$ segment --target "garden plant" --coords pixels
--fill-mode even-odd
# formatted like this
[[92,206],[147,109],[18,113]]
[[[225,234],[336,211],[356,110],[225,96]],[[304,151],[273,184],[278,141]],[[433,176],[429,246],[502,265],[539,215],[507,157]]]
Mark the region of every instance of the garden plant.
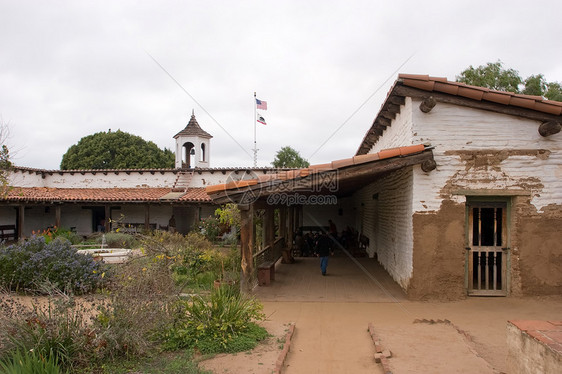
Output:
[[[193,233],[186,236],[175,233],[157,231],[149,234],[134,237],[135,251],[142,254],[123,264],[107,266],[86,255],[78,254],[65,237],[46,238],[42,234],[8,247],[0,247],[0,373],[127,373],[135,370],[144,373],[202,373],[192,361],[195,352],[232,352],[250,349],[268,333],[256,323],[263,318],[261,306],[256,300],[241,294],[237,288],[223,287],[214,290],[211,281],[225,277],[225,273],[239,274],[239,259],[236,249],[216,247],[201,234]],[[32,292],[31,296],[22,296],[21,292]],[[32,368],[42,364],[41,369]]]

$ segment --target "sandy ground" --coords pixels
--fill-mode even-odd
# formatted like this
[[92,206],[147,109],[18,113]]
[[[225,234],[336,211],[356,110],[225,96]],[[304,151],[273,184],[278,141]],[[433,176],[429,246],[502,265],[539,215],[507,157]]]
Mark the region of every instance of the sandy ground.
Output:
[[[384,348],[390,350],[389,366],[394,374],[415,373],[507,373],[506,325],[508,320],[562,320],[562,295],[546,297],[472,297],[457,301],[412,302],[407,300],[402,291],[376,263],[367,259],[331,259],[326,278],[320,275],[316,258],[307,258],[290,265],[277,264],[276,279],[269,287],[258,287],[254,293],[263,303],[269,326],[277,331],[283,331],[289,323],[296,323],[290,351],[283,367],[283,374],[334,373],[383,373],[382,366],[374,361],[375,348],[367,328],[371,322]],[[216,373],[271,373],[273,369],[259,349],[254,353],[212,359],[204,363]],[[271,340],[261,350],[281,351],[276,340]],[[269,356],[272,364],[277,358],[273,353]]]
[[392,355],[388,362],[393,373],[505,373],[507,365],[506,322],[511,319],[540,319],[545,320],[562,319],[562,296],[540,298],[472,298],[456,302],[347,303],[315,302],[264,302],[265,310],[269,317],[266,326],[276,337],[269,340],[253,352],[234,355],[220,355],[201,364],[215,373],[272,373],[277,356],[281,349],[280,339],[285,333],[288,321],[296,324],[290,352],[283,368],[283,373],[383,373],[382,366],[374,361],[375,348],[367,329],[371,322],[384,348],[390,350]]

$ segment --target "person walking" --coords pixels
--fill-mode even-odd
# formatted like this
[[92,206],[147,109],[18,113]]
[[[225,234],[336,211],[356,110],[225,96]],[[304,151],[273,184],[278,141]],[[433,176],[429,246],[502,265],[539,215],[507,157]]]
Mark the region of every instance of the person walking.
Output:
[[325,276],[327,269],[329,256],[332,248],[332,241],[324,232],[319,235],[316,244],[316,250],[317,254],[320,258],[320,264],[322,275]]

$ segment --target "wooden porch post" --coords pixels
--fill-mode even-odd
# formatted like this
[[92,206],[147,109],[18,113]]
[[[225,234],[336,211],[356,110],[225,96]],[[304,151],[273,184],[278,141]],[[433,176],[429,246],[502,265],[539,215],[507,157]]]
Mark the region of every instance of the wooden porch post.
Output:
[[294,226],[294,207],[289,207],[288,210],[288,230],[287,247],[291,249],[292,249],[292,245],[294,238],[295,227]]
[[17,232],[17,239],[20,239],[24,237],[23,234],[25,217],[25,207],[23,204],[18,206],[18,213]]
[[146,231],[148,231],[150,227],[150,206],[148,203],[145,207],[144,213],[145,213],[144,227]]
[[60,227],[61,225],[61,207],[60,205],[56,205],[55,208],[55,225],[56,227]]
[[111,229],[111,221],[110,223],[111,217],[110,208],[109,204],[104,206],[105,212],[104,211],[105,217],[105,232],[109,232]]
[[242,270],[240,287],[242,292],[248,292],[252,290],[253,268],[253,247],[254,239],[253,230],[254,222],[253,205],[239,205],[241,217],[240,237],[241,245],[241,266]]
[[287,241],[287,224],[286,220],[287,216],[286,211],[286,207],[280,207],[279,210],[280,214],[279,221],[279,233],[280,237],[284,239],[286,243]]
[[265,217],[264,221],[265,227],[264,226],[265,236],[265,240],[264,247],[273,246],[275,238],[274,215],[275,211],[273,206],[268,206],[265,210]]
[[296,227],[301,227],[302,225],[301,215],[302,213],[302,206],[296,206],[294,210],[295,210],[295,221]]
[[[279,208],[280,214],[279,223],[280,221],[280,235],[284,241],[284,246],[282,254],[282,263],[293,263],[294,259],[292,255],[292,229],[287,230],[287,212],[288,208],[284,206]],[[289,232],[289,238],[287,232]]]

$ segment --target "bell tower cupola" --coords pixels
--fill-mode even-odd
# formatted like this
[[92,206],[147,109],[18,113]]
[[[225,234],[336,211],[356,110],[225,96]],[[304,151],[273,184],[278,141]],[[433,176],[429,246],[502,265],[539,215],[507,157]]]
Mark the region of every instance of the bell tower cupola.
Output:
[[210,168],[210,141],[212,136],[200,127],[196,119],[193,110],[191,117],[185,128],[173,137],[176,141],[175,160],[175,168],[181,168],[192,169],[196,167],[201,168]]

